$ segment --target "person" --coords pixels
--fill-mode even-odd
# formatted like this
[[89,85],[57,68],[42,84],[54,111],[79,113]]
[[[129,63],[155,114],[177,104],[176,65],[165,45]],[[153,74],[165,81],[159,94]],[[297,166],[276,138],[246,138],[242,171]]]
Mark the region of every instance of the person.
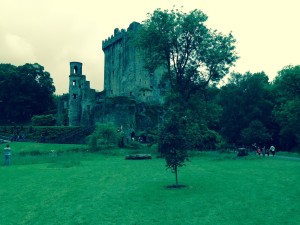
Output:
[[266,151],[265,145],[262,149],[262,153],[263,157],[265,157]]
[[275,152],[275,148],[273,144],[272,146],[271,144],[270,151],[274,158]]
[[261,153],[261,148],[259,146],[257,149],[257,153],[260,157]]
[[9,166],[10,164],[11,150],[10,145],[9,147],[8,143],[4,149],[4,158],[5,156],[4,161],[4,166]]

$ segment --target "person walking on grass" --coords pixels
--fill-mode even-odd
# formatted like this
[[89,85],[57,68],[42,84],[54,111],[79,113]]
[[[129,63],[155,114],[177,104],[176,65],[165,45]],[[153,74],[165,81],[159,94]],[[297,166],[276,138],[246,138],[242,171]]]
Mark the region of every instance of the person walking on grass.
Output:
[[11,150],[10,145],[9,147],[8,143],[4,149],[4,166],[9,166],[10,164]]
[[274,158],[275,152],[275,148],[273,144],[272,146],[271,144],[270,151]]

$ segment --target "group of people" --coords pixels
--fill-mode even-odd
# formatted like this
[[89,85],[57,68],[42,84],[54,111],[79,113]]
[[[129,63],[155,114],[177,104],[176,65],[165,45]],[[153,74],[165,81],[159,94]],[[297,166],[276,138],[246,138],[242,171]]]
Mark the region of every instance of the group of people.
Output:
[[260,157],[260,155],[265,156],[267,154],[269,157],[270,153],[274,158],[275,154],[275,149],[274,145],[271,145],[269,149],[268,149],[264,146],[263,148],[257,147],[257,153]]

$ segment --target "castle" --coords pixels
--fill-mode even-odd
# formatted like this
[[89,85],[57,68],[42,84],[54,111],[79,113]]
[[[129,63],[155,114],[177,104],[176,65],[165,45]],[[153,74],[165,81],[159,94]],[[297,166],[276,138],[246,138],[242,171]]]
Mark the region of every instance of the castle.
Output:
[[160,68],[151,73],[144,68],[144,63],[141,55],[141,51],[134,45],[134,38],[141,24],[134,22],[129,25],[127,30],[124,29],[120,30],[116,28],[113,35],[102,42],[102,49],[105,55],[104,72],[104,91],[98,92],[90,88],[90,82],[86,80],[86,76],[82,74],[83,68],[82,63],[78,62],[70,62],[69,89],[68,114],[68,122],[69,126],[90,126],[99,123],[111,122],[122,128],[128,136],[133,135],[136,130],[142,130],[149,126],[157,125],[158,120],[146,116],[147,112],[145,105],[159,105],[163,102],[164,96],[168,88],[168,84],[162,81],[162,77],[165,70]]

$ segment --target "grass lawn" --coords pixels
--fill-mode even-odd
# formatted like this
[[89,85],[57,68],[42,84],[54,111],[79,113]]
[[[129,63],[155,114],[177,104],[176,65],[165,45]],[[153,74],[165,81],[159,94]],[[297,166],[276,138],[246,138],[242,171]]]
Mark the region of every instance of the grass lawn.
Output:
[[[175,177],[169,170],[165,170],[165,163],[163,159],[142,160],[138,161],[124,160],[124,155],[117,155],[113,156],[100,154],[68,152],[54,157],[49,161],[45,160],[46,155],[32,156],[24,156],[12,155],[18,163],[14,164],[10,167],[0,167],[0,224],[6,225],[15,224],[85,224],[150,225],[161,224],[165,225],[204,224],[244,225],[248,224],[297,225],[300,220],[300,161],[275,158],[264,158],[252,157],[237,159],[232,155],[223,155],[202,153],[193,156],[187,166],[179,169],[179,184],[185,184],[186,188],[172,189],[166,187],[175,183]],[[33,163],[23,163],[19,157],[34,158]]]

